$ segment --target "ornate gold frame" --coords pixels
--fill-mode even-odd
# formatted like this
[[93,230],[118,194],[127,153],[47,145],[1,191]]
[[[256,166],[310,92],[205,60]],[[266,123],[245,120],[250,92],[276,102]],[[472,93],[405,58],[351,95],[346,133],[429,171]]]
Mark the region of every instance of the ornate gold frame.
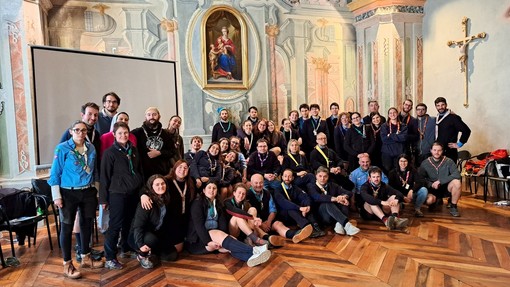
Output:
[[[240,13],[240,12],[229,6],[219,5],[211,8],[205,13],[201,23],[202,55],[202,87],[205,89],[249,89],[248,60],[248,43],[247,26],[245,20]],[[236,42],[240,43],[241,47],[236,49],[237,50],[235,54],[240,53],[240,57],[235,57],[237,63],[240,58],[241,73],[242,73],[241,79],[228,79],[225,77],[221,76],[211,79],[211,77],[218,75],[213,75],[213,69],[209,60],[210,45],[214,42],[210,40],[218,36],[211,36],[212,32],[207,30],[207,25],[210,18],[213,14],[222,12],[232,14],[238,22],[240,30],[240,39]],[[239,67],[239,64],[235,65]]]

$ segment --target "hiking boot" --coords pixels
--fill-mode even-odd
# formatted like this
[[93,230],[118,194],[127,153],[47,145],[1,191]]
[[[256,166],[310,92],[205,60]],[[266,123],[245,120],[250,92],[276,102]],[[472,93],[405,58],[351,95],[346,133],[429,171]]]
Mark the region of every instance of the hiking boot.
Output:
[[311,224],[309,224],[307,225],[296,233],[293,237],[292,240],[294,243],[298,243],[307,238],[312,234],[313,230],[313,228]]
[[406,227],[407,227],[408,223],[409,220],[406,218],[402,218],[396,217],[394,220],[395,229],[402,229]]
[[360,232],[360,229],[353,225],[349,222],[348,221],[344,227],[345,232],[347,235],[352,236]]
[[148,256],[143,256],[139,255],[138,254],[137,259],[140,263],[141,267],[143,267],[145,269],[151,269],[155,266],[154,265],[150,259],[150,257]]
[[63,272],[65,277],[67,277],[71,279],[77,279],[81,277],[81,273],[75,268],[72,262],[72,260],[68,260],[70,261],[64,262],[64,270]]
[[100,268],[104,267],[104,262],[101,260],[95,260],[92,258],[90,253],[86,254],[82,254],[81,257],[81,263],[80,267],[83,268],[91,268],[93,269]]
[[415,212],[415,217],[424,217],[424,216],[423,212],[419,209],[416,209]]
[[105,268],[110,269],[114,269],[119,270],[123,268],[123,266],[117,259],[113,259],[111,260],[107,260],[105,264]]
[[284,246],[286,242],[285,238],[276,235],[272,235],[268,237],[269,246],[272,247],[279,247]]
[[259,265],[268,261],[271,256],[271,251],[267,250],[267,249],[263,251],[256,251],[256,248],[258,248],[262,247],[261,245],[260,247],[254,247],[253,254],[248,260],[247,263],[248,267],[253,267]]
[[393,216],[389,216],[384,223],[388,230],[394,230],[395,228],[395,217]]
[[338,221],[335,225],[334,230],[335,233],[341,235],[345,235],[346,233],[344,228]]
[[449,211],[452,216],[455,217],[460,217],[460,214],[457,207],[450,207]]

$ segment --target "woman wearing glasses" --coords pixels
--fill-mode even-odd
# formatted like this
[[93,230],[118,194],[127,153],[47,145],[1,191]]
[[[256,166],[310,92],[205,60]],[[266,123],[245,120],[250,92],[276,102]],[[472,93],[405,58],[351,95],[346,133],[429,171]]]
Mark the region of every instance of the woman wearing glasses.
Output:
[[87,125],[82,121],[75,121],[69,130],[72,138],[59,144],[56,148],[49,181],[48,182],[51,187],[53,199],[56,207],[60,209],[61,219],[61,226],[60,239],[64,262],[64,276],[74,279],[80,278],[82,274],[73,267],[71,256],[72,234],[73,225],[78,208],[80,215],[80,226],[82,234],[81,238],[82,254],[81,268],[100,268],[104,265],[102,261],[96,261],[91,258],[90,253],[90,245],[92,220],[95,216],[98,204],[97,193],[94,183],[99,180],[99,176],[96,166],[96,150],[92,144],[86,141],[87,129]]

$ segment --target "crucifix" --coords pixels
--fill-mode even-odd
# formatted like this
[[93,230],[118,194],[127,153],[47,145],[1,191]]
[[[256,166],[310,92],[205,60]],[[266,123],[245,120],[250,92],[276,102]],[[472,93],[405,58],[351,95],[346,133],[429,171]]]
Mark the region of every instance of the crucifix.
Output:
[[487,36],[485,32],[479,33],[476,35],[468,36],[468,24],[469,18],[463,16],[462,23],[462,29],[464,33],[464,38],[459,40],[448,41],[447,44],[450,47],[459,47],[460,51],[460,55],[459,59],[461,67],[461,73],[465,73],[465,100],[464,105],[467,109],[468,105],[468,78],[469,80],[468,71],[468,61],[469,43],[474,40],[479,39],[483,39]]

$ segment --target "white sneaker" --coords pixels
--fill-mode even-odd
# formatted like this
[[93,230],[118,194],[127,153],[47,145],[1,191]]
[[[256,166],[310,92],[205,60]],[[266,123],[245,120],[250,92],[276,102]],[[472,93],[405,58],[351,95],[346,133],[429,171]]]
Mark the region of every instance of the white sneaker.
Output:
[[253,267],[259,265],[268,261],[271,256],[271,251],[267,250],[263,251],[260,253],[255,253],[257,249],[254,249],[258,247],[254,247],[253,254],[248,260],[247,263],[248,267]]
[[345,229],[344,228],[339,222],[337,222],[334,228],[335,233],[341,235],[345,235],[346,233]]
[[258,254],[263,253],[263,252],[268,250],[268,247],[266,243],[265,245],[259,246],[257,246],[253,247],[253,254]]
[[352,236],[360,232],[360,229],[353,225],[349,222],[345,225],[344,229],[346,234],[350,236]]

